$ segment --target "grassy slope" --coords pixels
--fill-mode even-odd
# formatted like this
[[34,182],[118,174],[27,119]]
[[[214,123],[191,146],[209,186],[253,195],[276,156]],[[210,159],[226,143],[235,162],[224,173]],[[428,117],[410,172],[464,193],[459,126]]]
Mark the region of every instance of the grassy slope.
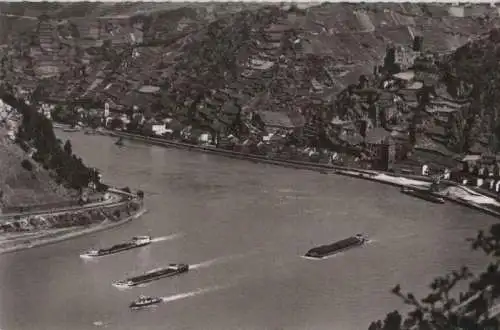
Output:
[[22,160],[28,158],[26,154],[20,148],[5,137],[6,132],[4,128],[0,128],[0,186],[3,193],[3,197],[0,203],[0,208],[6,206],[32,205],[36,204],[57,202],[70,199],[75,196],[75,192],[66,189],[56,184],[48,172],[34,163],[34,168],[32,172],[25,170],[21,165]]

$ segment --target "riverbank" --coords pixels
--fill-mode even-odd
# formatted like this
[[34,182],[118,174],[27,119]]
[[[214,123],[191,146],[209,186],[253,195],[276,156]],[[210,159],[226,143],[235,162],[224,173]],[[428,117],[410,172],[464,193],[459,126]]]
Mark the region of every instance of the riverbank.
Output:
[[[337,165],[288,160],[281,160],[271,159],[265,156],[256,155],[238,152],[222,149],[218,149],[213,146],[194,145],[186,143],[151,137],[147,137],[118,131],[106,131],[107,135],[113,137],[119,137],[148,144],[191,151],[195,151],[237,159],[278,166],[319,172],[325,174],[337,174],[399,187],[416,187],[423,188],[430,187],[433,180],[429,177],[414,175],[398,175],[388,172],[351,168]],[[481,211],[490,215],[500,218],[500,203],[496,199],[476,191],[480,189],[470,189],[457,183],[449,181],[442,181],[446,186],[439,194],[448,201],[477,210]],[[460,190],[447,190],[451,186],[465,188]]]
[[[237,159],[250,161],[291,168],[310,170],[327,174],[334,174],[347,176],[400,187],[408,187],[429,188],[433,180],[428,177],[413,175],[397,175],[393,173],[387,172],[351,168],[329,164],[325,164],[288,160],[280,160],[270,159],[264,156],[254,155],[220,149],[214,149],[216,147],[195,145],[150,137],[145,137],[122,132],[108,131],[109,136],[119,137],[155,145],[208,153],[227,157]],[[447,187],[437,193],[447,200],[491,215],[500,218],[500,203],[496,199],[454,182],[448,181],[443,181]],[[461,188],[457,190],[450,190],[450,186]]]
[[24,233],[11,235],[7,234],[0,235],[0,254],[11,253],[27,249],[55,243],[85,235],[118,227],[138,218],[147,212],[142,203],[140,208],[132,214],[118,221],[112,221],[107,219],[98,224],[83,228],[68,228],[47,230],[28,234]]

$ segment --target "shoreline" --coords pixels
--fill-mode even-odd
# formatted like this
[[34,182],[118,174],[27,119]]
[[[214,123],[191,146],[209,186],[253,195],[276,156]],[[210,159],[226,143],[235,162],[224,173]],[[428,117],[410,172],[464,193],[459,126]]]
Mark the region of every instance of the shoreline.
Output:
[[115,228],[125,224],[140,217],[148,211],[143,205],[139,210],[123,219],[116,222],[111,222],[107,219],[100,223],[86,228],[80,228],[68,229],[59,234],[59,232],[49,231],[39,237],[33,238],[33,242],[27,238],[30,242],[26,244],[26,238],[21,237],[17,238],[22,242],[17,243],[15,242],[16,238],[9,238],[14,242],[10,243],[14,246],[3,248],[0,247],[0,255],[11,253],[33,248],[52,244],[89,234]]
[[[194,151],[236,159],[296,169],[308,170],[325,174],[333,174],[346,176],[398,187],[428,187],[432,182],[431,178],[415,175],[404,175],[381,171],[359,169],[335,165],[289,160],[283,160],[271,159],[265,156],[248,154],[229,150],[219,149],[213,147],[187,144],[182,142],[165,140],[160,138],[148,137],[130,133],[105,130],[101,134],[112,137],[119,137],[147,144],[190,151]],[[492,204],[500,207],[500,203],[495,199],[497,199],[455,182],[443,180],[441,180],[449,186],[444,191],[453,186],[468,191],[469,195],[479,195],[485,198],[490,198],[489,202],[480,203],[457,196],[453,196],[449,193],[439,193],[440,196],[453,203],[479,211],[495,217],[500,218],[500,212],[490,209],[485,205]],[[62,125],[56,128],[61,129]]]
[[[115,137],[119,137],[147,144],[180,149],[191,151],[196,151],[236,159],[268,164],[283,167],[307,170],[318,172],[325,174],[333,174],[346,176],[398,187],[429,187],[432,181],[431,178],[415,175],[404,176],[388,172],[380,171],[359,169],[327,164],[312,163],[290,160],[280,160],[270,159],[264,156],[247,154],[226,150],[203,146],[186,144],[181,142],[171,141],[150,137],[146,137],[123,132],[107,131],[108,136]],[[500,218],[500,212],[491,209],[484,205],[493,204],[500,205],[494,198],[476,191],[468,187],[463,186],[458,183],[443,180],[449,187],[444,189],[445,192],[451,187],[455,187],[460,188],[466,191],[471,195],[475,194],[491,200],[483,203],[478,203],[471,200],[467,200],[458,196],[453,196],[448,193],[439,193],[439,195],[449,201],[459,205],[468,207],[495,217]]]

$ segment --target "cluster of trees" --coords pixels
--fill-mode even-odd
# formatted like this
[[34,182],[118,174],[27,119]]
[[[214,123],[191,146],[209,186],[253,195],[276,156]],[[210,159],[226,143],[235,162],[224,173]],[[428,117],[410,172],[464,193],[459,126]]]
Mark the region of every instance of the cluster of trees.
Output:
[[453,96],[470,101],[468,108],[454,120],[450,134],[453,138],[455,150],[459,151],[465,151],[481,138],[494,137],[489,145],[493,152],[500,150],[498,143],[500,135],[499,125],[497,123],[500,116],[500,78],[498,74],[500,67],[499,61],[500,55],[500,49],[498,45],[500,38],[500,30],[494,28],[486,38],[482,38],[469,43],[457,49],[447,60],[440,63],[440,69],[442,76],[442,80],[445,84],[449,93]]
[[[383,321],[372,322],[368,329],[375,330],[498,330],[500,326],[498,318],[489,313],[500,295],[500,274],[498,257],[500,257],[500,224],[495,224],[490,229],[489,233],[479,231],[476,237],[470,240],[473,250],[480,249],[494,260],[486,268],[481,274],[475,276],[465,267],[444,276],[436,278],[430,285],[431,291],[425,298],[417,299],[412,293],[403,293],[398,284],[391,292],[398,296],[406,304],[412,306],[412,311],[404,318],[397,310],[387,314]],[[456,298],[453,292],[457,284],[467,280],[470,286],[466,292],[460,292]]]
[[51,115],[52,117],[55,122],[71,124],[71,125],[75,125],[78,121],[79,117],[78,113],[75,111],[70,111],[66,108],[60,105],[57,105],[53,111],[52,110]]
[[[99,186],[99,173],[95,170],[86,167],[80,158],[73,154],[70,141],[67,141],[63,148],[61,141],[55,137],[51,121],[21,100],[16,99],[13,95],[1,89],[0,96],[4,101],[20,111],[22,115],[22,122],[18,131],[17,142],[25,149],[34,148],[33,160],[39,163],[47,170],[51,170],[57,175],[56,179],[59,183],[63,183],[74,189],[79,189],[87,187],[91,181]],[[29,165],[25,164],[22,166],[26,167]]]

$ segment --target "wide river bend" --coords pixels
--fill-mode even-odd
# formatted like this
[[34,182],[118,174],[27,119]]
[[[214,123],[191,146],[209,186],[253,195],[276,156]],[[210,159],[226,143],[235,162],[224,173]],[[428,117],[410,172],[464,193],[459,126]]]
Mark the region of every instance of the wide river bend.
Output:
[[[277,167],[198,153],[152,146],[126,141],[124,147],[115,146],[112,138],[58,131],[61,139],[70,138],[75,152],[88,164],[101,169],[104,182],[121,187],[126,186],[144,191],[149,212],[136,221],[116,229],[0,257],[0,328],[7,330],[82,330],[104,328],[114,330],[142,329],[259,330],[263,329],[354,330],[366,329],[371,321],[403,305],[387,291],[398,283],[417,294],[427,293],[427,285],[434,277],[467,264],[474,270],[480,270],[487,261],[481,252],[471,252],[464,240],[495,222],[494,218],[454,204],[435,205],[400,194],[397,188],[352,178]],[[159,280],[144,287],[121,291],[110,285],[113,281],[157,267],[176,262],[193,264],[195,269],[178,277]],[[306,260],[299,256],[314,246],[334,241],[359,232],[367,233],[374,241],[365,248],[354,249],[323,261]],[[137,235],[148,233],[163,240],[146,247],[92,261],[81,260],[78,253],[90,247],[107,246]],[[140,294],[165,297],[166,302],[154,309],[131,312],[127,305]]]

